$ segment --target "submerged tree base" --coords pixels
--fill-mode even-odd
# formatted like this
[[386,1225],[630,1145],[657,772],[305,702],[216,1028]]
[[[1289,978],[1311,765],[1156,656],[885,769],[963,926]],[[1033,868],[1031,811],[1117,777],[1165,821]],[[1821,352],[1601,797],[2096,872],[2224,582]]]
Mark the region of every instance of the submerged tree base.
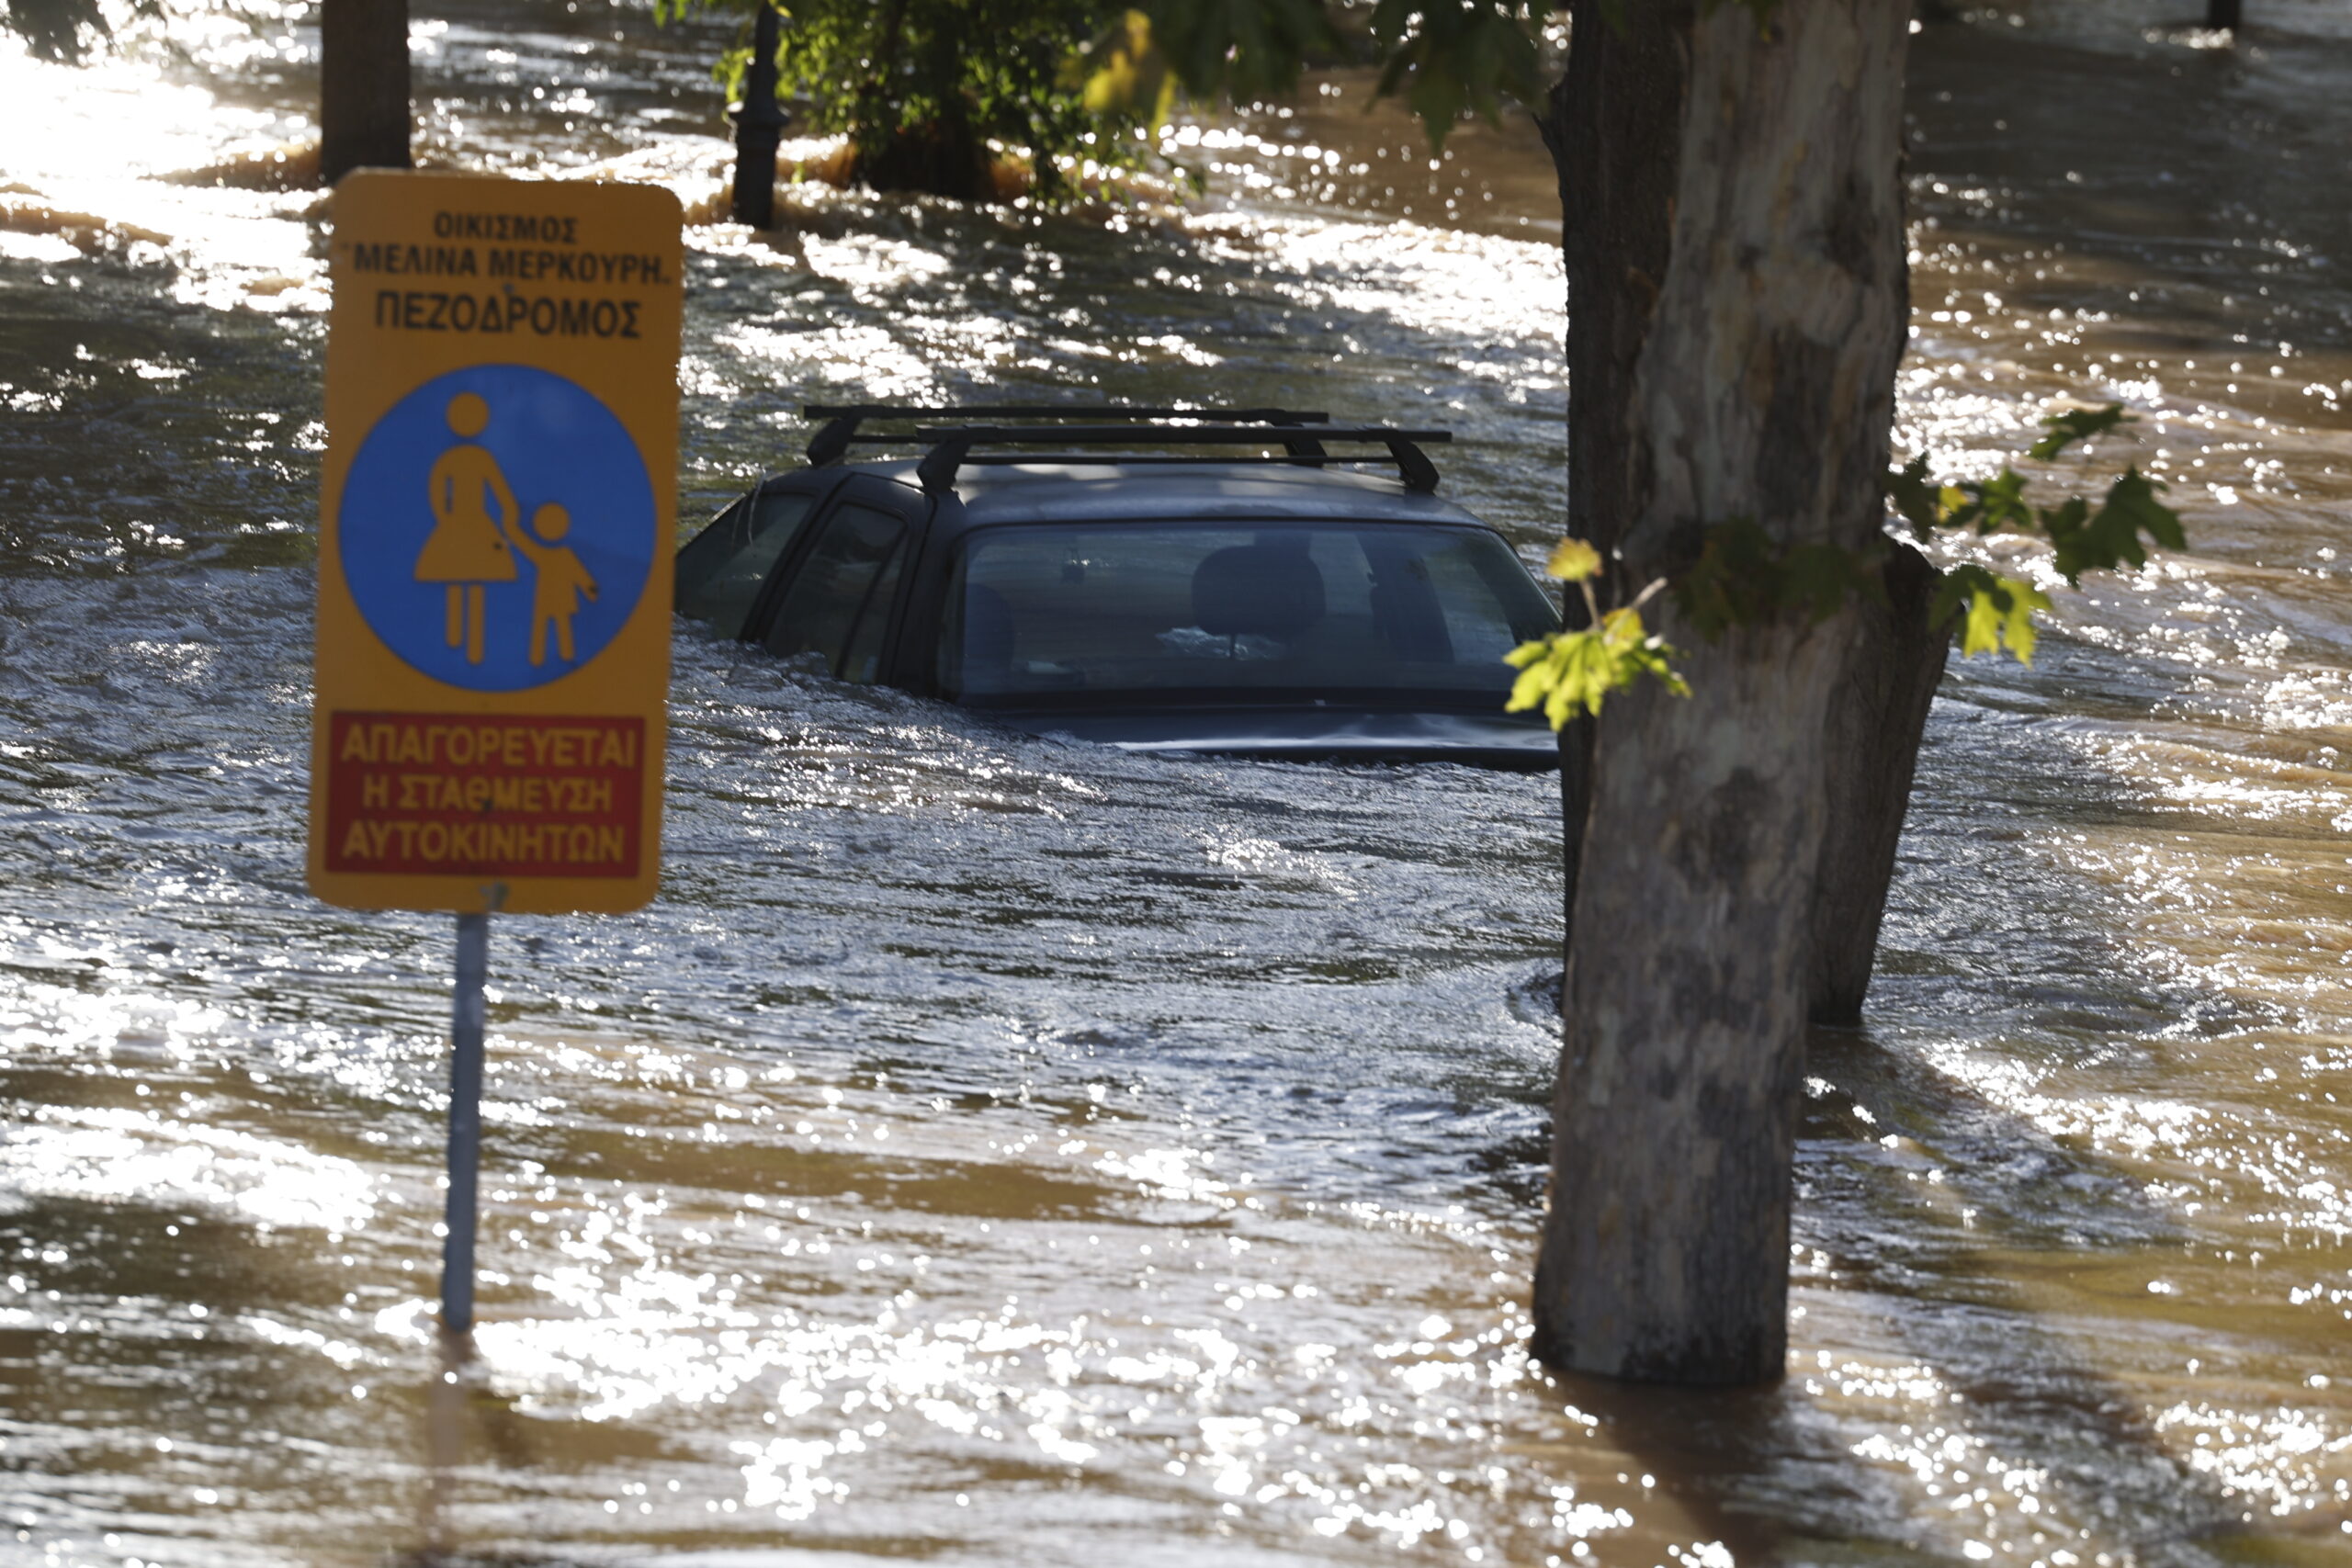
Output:
[[[1548,126],[1568,210],[1571,534],[1597,540],[1618,564],[1617,597],[1690,569],[1713,528],[1743,521],[1773,550],[1865,550],[1882,536],[1888,435],[1907,309],[1901,184],[1901,80],[1910,11],[1897,0],[1828,0],[1772,14],[1665,0],[1620,14],[1591,0],[1577,6],[1567,74]],[[1561,1368],[1662,1382],[1727,1385],[1779,1377],[1786,1347],[1790,1190],[1811,980],[1809,927],[1830,796],[1826,722],[1858,621],[1851,600],[1821,620],[1784,613],[1692,637],[1679,609],[1662,609],[1660,630],[1689,654],[1687,699],[1648,681],[1613,699],[1592,726],[1593,747],[1574,880],[1551,1190],[1533,1300],[1535,1354]]]
[[1815,1025],[1859,1026],[1926,723],[1953,637],[1949,624],[1938,626],[1930,611],[1940,574],[1917,550],[1898,545],[1884,568],[1885,603],[1857,602],[1852,636],[1830,705],[1824,748],[1828,763],[1827,820],[1809,924],[1812,946],[1808,1014]]
[[853,156],[850,173],[854,183],[879,193],[920,194],[968,202],[994,201],[1000,194],[991,151],[966,122],[932,121],[903,128],[872,149],[859,148]]

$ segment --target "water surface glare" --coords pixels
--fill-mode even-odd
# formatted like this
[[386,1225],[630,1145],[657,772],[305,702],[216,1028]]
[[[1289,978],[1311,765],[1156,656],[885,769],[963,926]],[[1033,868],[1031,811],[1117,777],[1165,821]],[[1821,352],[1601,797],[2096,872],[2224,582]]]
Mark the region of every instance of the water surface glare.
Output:
[[[2346,0],[2282,2],[2230,51],[2148,0],[2081,0],[1925,28],[1912,80],[1916,351],[1905,368],[1899,440],[1974,473],[2013,452],[2052,399],[2131,401],[2140,437],[2094,453],[2170,479],[2194,548],[2064,602],[2034,667],[1955,662],[1936,711],[1867,1031],[1819,1034],[1808,1067],[1790,1376],[1775,1389],[1701,1397],[1547,1377],[1522,1352],[1551,1070],[1559,889],[1553,784],[1470,772],[1149,760],[1002,730],[955,708],[831,683],[680,626],[664,897],[638,917],[495,922],[479,1354],[447,1365],[434,1345],[449,922],[327,910],[301,888],[324,209],[315,193],[165,178],[279,149],[307,126],[311,13],[266,5],[129,28],[125,51],[81,70],[0,60],[0,1563],[80,1565],[1136,1563],[2210,1565],[2352,1562],[2352,637],[2340,517],[2352,493],[2352,57]],[[691,228],[683,477],[692,519],[797,453],[792,408],[812,396],[1228,398],[1455,426],[1446,489],[1538,553],[1556,528],[1563,313],[1548,168],[1524,126],[1467,131],[1438,160],[1341,72],[1293,107],[1177,130],[1212,190],[1192,211],[1028,220],[802,188],[778,233]],[[639,11],[537,0],[421,16],[414,48],[426,154],[466,166],[666,180],[707,217],[722,167],[703,31],[657,31]]]

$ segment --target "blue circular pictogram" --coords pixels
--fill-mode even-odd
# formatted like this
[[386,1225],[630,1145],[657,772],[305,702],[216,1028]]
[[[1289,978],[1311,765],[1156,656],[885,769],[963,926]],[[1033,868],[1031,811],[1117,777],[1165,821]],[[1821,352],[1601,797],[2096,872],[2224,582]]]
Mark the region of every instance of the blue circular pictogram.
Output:
[[435,680],[477,691],[522,691],[558,679],[593,660],[630,619],[650,577],[658,530],[652,485],[629,432],[601,400],[565,377],[525,365],[492,365],[454,371],[419,386],[385,414],[366,435],[345,477],[338,516],[340,557],[345,581],[370,629],[405,663]]

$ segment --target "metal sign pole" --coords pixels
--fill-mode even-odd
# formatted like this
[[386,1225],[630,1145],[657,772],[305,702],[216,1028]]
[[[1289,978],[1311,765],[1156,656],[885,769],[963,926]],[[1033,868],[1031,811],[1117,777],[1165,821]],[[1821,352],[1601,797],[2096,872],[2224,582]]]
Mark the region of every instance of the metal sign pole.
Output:
[[453,1047],[441,1317],[445,1330],[453,1335],[470,1334],[474,1314],[474,1267],[486,1009],[484,995],[488,953],[489,915],[477,913],[457,916],[457,946],[452,1031]]
[[[473,1325],[489,915],[633,911],[658,892],[673,606],[679,346],[684,296],[683,212],[676,196],[659,186],[514,179],[362,167],[336,184],[319,521],[307,884],[324,901],[349,908],[458,915],[440,1321],[444,1352],[462,1359]],[[420,245],[458,275],[495,277],[515,258],[571,254],[582,266],[537,273],[543,288],[468,301],[463,329],[425,310],[459,299],[402,290],[385,268]],[[438,512],[415,499],[455,487],[465,504]]]

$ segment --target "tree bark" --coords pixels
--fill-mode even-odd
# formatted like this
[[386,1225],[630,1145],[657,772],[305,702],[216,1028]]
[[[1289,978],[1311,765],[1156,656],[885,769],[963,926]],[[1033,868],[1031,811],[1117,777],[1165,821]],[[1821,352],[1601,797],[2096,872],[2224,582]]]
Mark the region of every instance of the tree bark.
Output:
[[[1611,556],[1619,544],[1634,489],[1626,419],[1636,361],[1655,310],[1669,250],[1668,231],[1686,61],[1679,36],[1692,14],[1683,0],[1664,0],[1658,6],[1672,25],[1620,29],[1593,0],[1579,0],[1571,16],[1575,48],[1537,122],[1555,164],[1565,222],[1563,243],[1569,288],[1567,466],[1568,532]],[[1595,724],[1577,717],[1560,731],[1564,860],[1564,952],[1572,942],[1583,837],[1589,811]],[[1580,594],[1570,592],[1564,609],[1572,627],[1586,620]]]
[[322,0],[321,17],[321,178],[330,186],[353,168],[367,166],[400,168],[412,167],[407,0]]
[[[1905,341],[1905,257],[1899,164],[1907,0],[1807,0],[1777,7],[1767,32],[1746,6],[1631,6],[1615,27],[1588,0],[1577,12],[1559,140],[1571,235],[1588,220],[1587,176],[1602,209],[1629,214],[1623,248],[1589,236],[1570,243],[1571,523],[1606,525],[1627,588],[1687,565],[1709,524],[1747,517],[1777,541],[1866,547],[1879,536],[1895,367]],[[1653,1381],[1737,1383],[1778,1376],[1784,1354],[1789,1190],[1810,976],[1808,928],[1827,807],[1826,721],[1855,622],[1851,608],[1816,626],[1789,615],[1703,643],[1659,617],[1685,650],[1690,699],[1648,684],[1613,699],[1598,723],[1565,984],[1565,1045],[1555,1113],[1552,1194],[1535,1284],[1535,1353],[1556,1366]],[[1577,474],[1577,455],[1598,441],[1603,466]]]
[[[1580,716],[1562,727],[1557,735],[1560,761],[1564,901],[1563,920],[1563,953],[1573,946],[1577,891],[1580,878],[1583,846],[1591,799],[1591,773],[1594,757],[1594,721]],[[1565,970],[1557,1004],[1564,1016],[1567,1004]]]
[[921,125],[899,128],[885,136],[873,152],[859,151],[854,166],[854,179],[875,191],[917,193],[971,202],[989,200],[994,193],[988,147],[965,115],[950,112]]
[[[1623,423],[1634,366],[1657,300],[1657,281],[1665,269],[1687,56],[1677,29],[1689,22],[1687,6],[1675,26],[1633,30],[1611,27],[1589,3],[1579,9],[1578,44],[1538,121],[1558,171],[1571,296],[1568,533],[1614,552],[1636,483],[1634,449]],[[1928,706],[1939,676],[1950,635],[1929,636],[1925,614],[1935,579],[1916,553],[1903,551],[1888,569],[1889,612],[1864,605],[1832,707],[1826,829],[1811,935],[1816,954],[1808,1011],[1816,1023],[1859,1022]],[[1593,724],[1581,718],[1563,729],[1564,948],[1571,942],[1584,828],[1589,815]],[[1569,596],[1570,621],[1581,621],[1581,604]]]
[[90,39],[111,38],[111,30],[98,0],[11,0],[0,18],[0,27],[20,37],[36,58],[59,62],[78,62],[86,51]]
[[[906,0],[886,0],[873,25],[874,62],[859,92],[857,123],[852,133],[854,181],[876,192],[925,194],[974,203],[994,198],[990,150],[967,113],[960,85],[967,43],[958,34],[934,27],[910,30]],[[910,120],[905,107],[910,82],[935,106],[928,117]],[[912,57],[902,71],[901,62],[911,48]]]
[[1928,612],[1940,575],[1917,551],[1898,544],[1884,571],[1887,604],[1860,604],[1832,696],[1824,749],[1827,765],[1826,829],[1808,928],[1812,945],[1808,1014],[1813,1023],[1849,1027],[1860,1023],[1926,721],[1945,666],[1952,630],[1930,631]]

